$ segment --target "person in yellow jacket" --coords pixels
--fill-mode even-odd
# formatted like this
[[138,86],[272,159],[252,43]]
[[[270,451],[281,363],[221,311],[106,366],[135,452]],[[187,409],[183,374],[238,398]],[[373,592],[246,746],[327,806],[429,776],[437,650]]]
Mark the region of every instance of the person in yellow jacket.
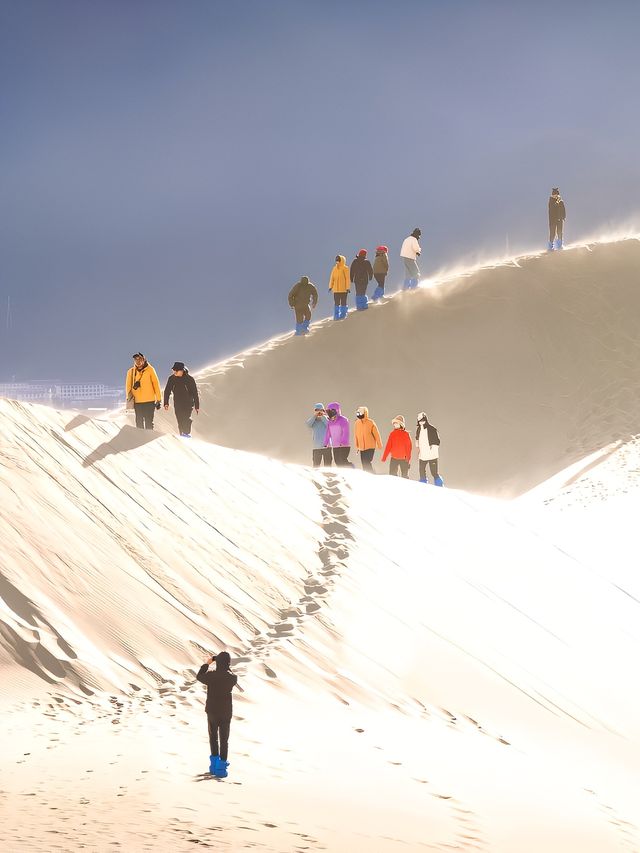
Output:
[[350,271],[347,265],[345,256],[337,255],[335,265],[332,270],[329,285],[329,292],[333,292],[335,305],[334,310],[334,320],[340,320],[345,318],[348,312],[347,301],[347,295],[350,291]]
[[374,454],[376,449],[382,449],[382,444],[380,435],[376,423],[369,416],[369,412],[367,406],[360,406],[356,412],[355,437],[356,449],[360,454],[362,469],[374,474],[372,463]]
[[144,355],[139,352],[133,355],[134,365],[128,370],[126,378],[126,397],[127,403],[133,402],[135,412],[136,428],[143,428],[152,430],[155,410],[161,408],[161,393],[159,381],[156,371],[147,361]]

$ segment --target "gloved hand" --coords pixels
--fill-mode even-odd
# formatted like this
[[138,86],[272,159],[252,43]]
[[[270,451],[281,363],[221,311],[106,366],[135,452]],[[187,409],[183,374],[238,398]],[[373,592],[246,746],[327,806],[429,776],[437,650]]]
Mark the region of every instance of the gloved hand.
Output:
[[155,405],[155,409],[158,410],[161,408],[161,404],[160,401],[156,401]]

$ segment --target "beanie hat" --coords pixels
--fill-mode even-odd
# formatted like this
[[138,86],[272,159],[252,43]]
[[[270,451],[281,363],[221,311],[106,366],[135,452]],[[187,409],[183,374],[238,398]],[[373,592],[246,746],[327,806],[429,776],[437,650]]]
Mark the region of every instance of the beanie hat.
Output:
[[360,249],[358,253],[358,257],[366,257],[367,253],[367,250],[364,249]]
[[388,251],[388,247],[383,245],[381,245],[376,248],[376,252],[380,252],[387,253]]
[[325,406],[321,403],[316,403],[314,407],[314,411],[317,411],[324,410]]
[[180,362],[176,361],[173,366],[172,369],[174,371],[183,371],[185,370],[185,366],[183,362]]
[[392,425],[396,423],[400,424],[404,429],[405,425],[405,421],[403,416],[401,415],[397,415],[399,416],[394,417],[392,421]]
[[411,236],[413,236],[417,238],[420,238],[422,233],[420,228],[415,228],[413,231]]

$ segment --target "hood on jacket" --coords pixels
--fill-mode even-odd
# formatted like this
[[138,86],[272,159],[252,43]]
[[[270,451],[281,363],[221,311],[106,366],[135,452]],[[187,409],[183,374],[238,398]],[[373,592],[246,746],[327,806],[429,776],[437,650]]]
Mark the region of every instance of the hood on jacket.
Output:
[[399,416],[394,417],[392,421],[392,425],[398,424],[401,428],[405,429],[405,421],[403,416],[401,415],[397,415]]
[[346,266],[346,257],[342,255],[338,255],[337,258],[336,262],[336,266],[340,268]]
[[304,286],[308,285],[309,283],[309,278],[306,276],[302,276],[299,283]]
[[328,404],[326,408],[326,412],[330,409],[332,409],[336,411],[336,416],[339,417],[341,416],[341,408],[340,404],[336,402],[331,402],[333,403]]
[[419,412],[417,416],[417,421],[418,423],[424,420],[428,423],[429,423],[428,418],[425,412]]
[[365,406],[359,406],[357,410],[357,412],[362,412],[365,420],[369,418],[369,411],[367,407]]

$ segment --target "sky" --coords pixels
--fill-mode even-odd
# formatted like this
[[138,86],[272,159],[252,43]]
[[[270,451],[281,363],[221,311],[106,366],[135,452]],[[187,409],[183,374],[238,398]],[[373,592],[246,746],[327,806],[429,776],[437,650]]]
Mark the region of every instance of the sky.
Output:
[[165,379],[174,360],[199,368],[294,327],[286,295],[301,275],[309,275],[320,291],[319,317],[330,314],[328,280],[334,258],[385,243],[390,249],[389,290],[401,283],[400,241],[416,226],[423,230],[423,275],[466,257],[547,246],[546,202],[552,185],[560,187],[567,206],[566,240],[637,218],[640,181],[640,113],[638,109],[640,5],[636,0],[539,2],[491,0],[316,0],[0,0],[0,380],[50,379],[122,382],[132,353],[141,349]]

